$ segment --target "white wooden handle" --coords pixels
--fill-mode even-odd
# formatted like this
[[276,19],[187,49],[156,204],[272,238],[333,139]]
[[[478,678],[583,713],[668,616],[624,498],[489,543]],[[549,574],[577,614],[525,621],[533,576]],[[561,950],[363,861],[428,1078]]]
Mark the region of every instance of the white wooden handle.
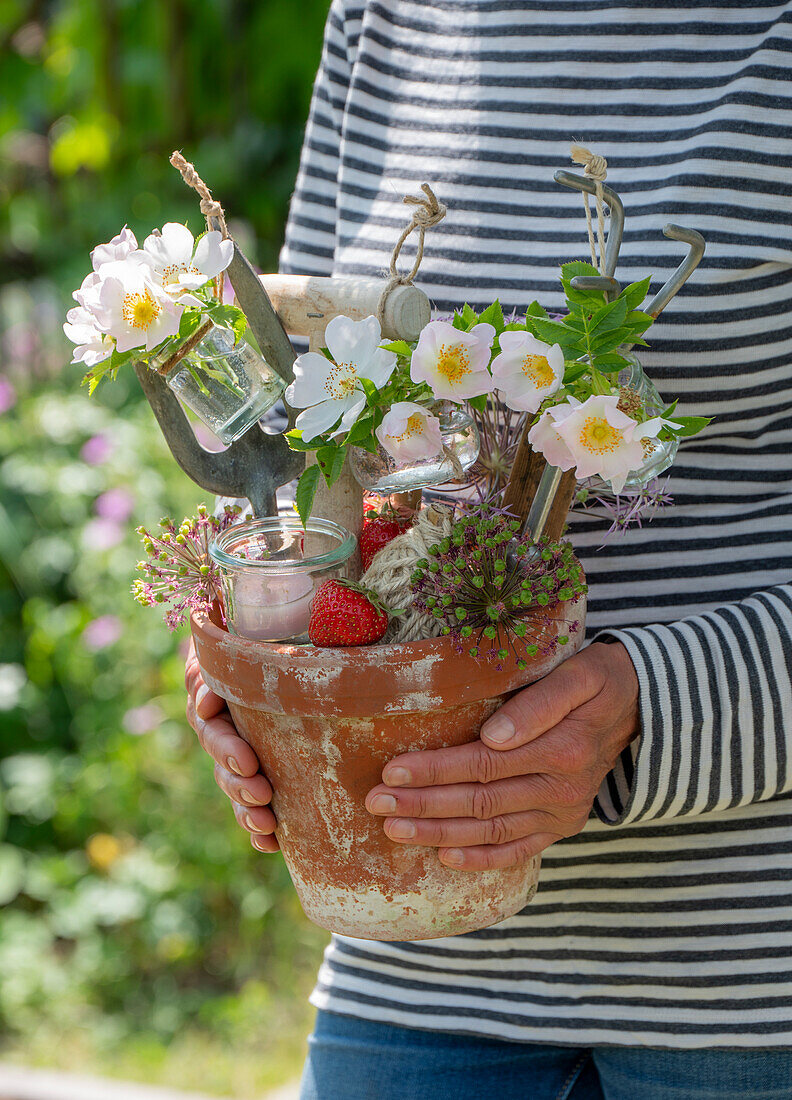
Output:
[[[260,276],[269,297],[287,332],[293,335],[321,337],[329,320],[338,315],[345,315],[359,320],[376,313],[385,284],[384,280],[353,277],[327,277],[269,274]],[[387,297],[382,324],[383,338],[414,340],[430,319],[431,309],[428,297],[414,285],[396,286]]]

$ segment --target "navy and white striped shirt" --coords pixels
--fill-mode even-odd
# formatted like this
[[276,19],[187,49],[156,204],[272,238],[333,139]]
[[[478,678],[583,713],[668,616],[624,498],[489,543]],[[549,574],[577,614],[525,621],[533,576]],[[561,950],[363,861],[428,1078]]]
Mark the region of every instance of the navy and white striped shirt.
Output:
[[409,1026],[553,1043],[744,1047],[792,1046],[792,586],[792,224],[792,4],[738,0],[333,0],[282,260],[283,271],[324,275],[382,275],[406,214],[400,198],[428,180],[448,207],[448,217],[430,233],[418,281],[443,313],[466,301],[480,308],[498,296],[509,311],[535,299],[559,308],[558,265],[588,255],[580,195],[554,185],[553,170],[568,165],[569,142],[577,139],[608,158],[609,181],[625,200],[627,226],[617,275],[623,284],[654,272],[653,293],[679,263],[683,248],[661,236],[670,219],[703,232],[708,245],[703,264],[650,332],[651,348],[641,357],[664,397],[680,395],[679,413],[716,416],[702,436],[684,442],[671,475],[672,508],[598,552],[604,525],[591,517],[575,518],[571,533],[590,580],[590,628],[614,631],[631,653],[641,684],[642,735],[605,785],[585,831],[545,852],[538,896],[520,915],[474,935],[415,943],[377,943],[334,937],[319,977],[313,1003],[335,1011]]

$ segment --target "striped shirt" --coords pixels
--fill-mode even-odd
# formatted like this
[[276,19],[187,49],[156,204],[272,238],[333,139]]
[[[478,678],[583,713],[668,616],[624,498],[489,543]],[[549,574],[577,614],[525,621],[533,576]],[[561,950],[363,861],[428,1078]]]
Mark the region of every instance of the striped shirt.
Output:
[[590,516],[574,517],[571,535],[589,576],[591,632],[606,628],[626,645],[640,677],[642,734],[604,784],[585,831],[546,850],[537,898],[520,915],[476,934],[412,944],[333,938],[312,1000],[333,1011],[415,1027],[554,1043],[736,1048],[792,1045],[792,587],[787,585],[792,561],[792,200],[792,3],[724,0],[333,0],[282,257],[284,272],[380,276],[406,216],[400,197],[428,180],[448,207],[448,217],[430,233],[418,281],[443,313],[466,301],[481,308],[498,296],[509,311],[536,299],[559,308],[558,264],[587,255],[581,196],[553,184],[553,170],[567,165],[570,140],[580,140],[608,158],[609,180],[626,203],[626,228],[617,275],[623,284],[654,273],[656,290],[681,260],[683,248],[661,236],[670,219],[703,232],[708,246],[703,263],[654,328],[644,362],[664,397],[680,395],[679,413],[716,416],[702,436],[683,442],[669,484],[675,504],[600,550],[604,521]]

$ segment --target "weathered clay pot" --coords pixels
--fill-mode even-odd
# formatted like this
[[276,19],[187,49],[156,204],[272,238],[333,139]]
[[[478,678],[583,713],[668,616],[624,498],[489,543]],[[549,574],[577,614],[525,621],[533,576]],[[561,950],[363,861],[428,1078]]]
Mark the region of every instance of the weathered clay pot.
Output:
[[236,726],[256,752],[274,789],[273,806],[278,822],[277,836],[306,915],[330,931],[361,938],[404,940],[449,936],[487,927],[521,910],[535,893],[540,859],[520,866],[477,873],[456,871],[441,864],[434,848],[395,844],[386,837],[381,822],[365,809],[365,794],[380,781],[384,763],[405,751],[455,745],[475,740],[482,724],[512,691],[540,678],[578,648],[584,635],[585,600],[563,606],[559,614],[578,621],[574,631],[563,619],[552,625],[558,635],[569,634],[569,642],[548,656],[537,655],[524,671],[508,660],[501,671],[456,651],[449,638],[381,646],[327,649],[252,641],[229,634],[209,616],[193,617],[192,628],[204,680],[227,701]]

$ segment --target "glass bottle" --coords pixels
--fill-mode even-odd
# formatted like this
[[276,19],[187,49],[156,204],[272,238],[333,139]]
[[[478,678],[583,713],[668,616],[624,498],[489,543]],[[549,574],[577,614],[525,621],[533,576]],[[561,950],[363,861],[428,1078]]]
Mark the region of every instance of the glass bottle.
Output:
[[[281,397],[287,384],[246,340],[241,339],[235,344],[233,332],[229,329],[213,325],[198,343],[172,367],[165,377],[166,383],[181,401],[226,444],[230,444],[253,426]],[[160,366],[177,350],[179,343],[174,340],[155,362]]]

